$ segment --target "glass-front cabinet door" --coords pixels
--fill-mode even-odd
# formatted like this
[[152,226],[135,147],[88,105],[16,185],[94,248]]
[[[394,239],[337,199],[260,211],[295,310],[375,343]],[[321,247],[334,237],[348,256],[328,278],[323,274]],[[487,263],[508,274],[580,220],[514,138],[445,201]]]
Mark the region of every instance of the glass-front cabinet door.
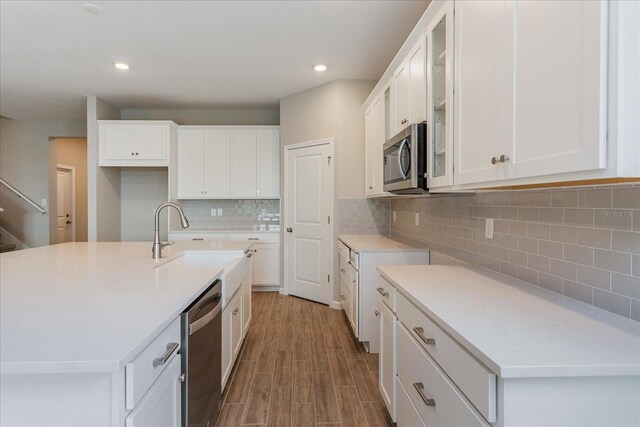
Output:
[[453,123],[452,119],[453,87],[453,1],[447,1],[436,14],[427,29],[427,69],[428,117],[428,134],[429,188],[431,189],[453,185]]

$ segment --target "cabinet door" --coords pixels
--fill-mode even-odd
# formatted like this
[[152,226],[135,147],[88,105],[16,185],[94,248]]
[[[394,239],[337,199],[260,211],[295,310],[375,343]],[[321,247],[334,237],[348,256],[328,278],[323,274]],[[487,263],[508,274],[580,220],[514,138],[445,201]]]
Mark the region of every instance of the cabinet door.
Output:
[[278,198],[280,186],[280,134],[279,130],[257,130],[257,183],[256,196],[260,198]]
[[184,130],[180,129],[178,134],[177,149],[177,195],[179,199],[198,198],[204,197],[204,190],[203,186],[204,178],[204,164],[203,160],[204,146],[204,131],[200,130]]
[[427,131],[429,172],[429,188],[435,188],[453,185],[453,122],[452,118],[453,90],[453,2],[446,2],[436,14],[427,27],[427,84],[429,97],[427,105],[428,113],[428,127]]
[[588,170],[606,167],[606,127],[607,1],[575,1],[559,0],[550,2],[520,1],[507,3],[508,19],[512,22],[507,53],[512,68],[507,96],[510,103],[507,110],[513,122],[506,140],[510,143],[502,153],[510,158],[505,164],[507,179]]
[[243,315],[242,311],[243,295],[243,290],[240,289],[230,303],[232,311],[231,312],[231,333],[232,355],[232,366],[238,355],[239,355],[243,340]]
[[255,130],[232,130],[231,135],[231,196],[237,198],[256,198],[256,179],[257,173],[256,169],[257,151],[256,143],[257,133]]
[[279,285],[279,244],[256,244],[255,247],[254,263],[253,267],[254,285],[265,285],[274,286]]
[[379,371],[379,390],[393,421],[396,421],[396,354],[396,330],[397,324],[395,315],[384,302],[379,300],[378,305],[378,314],[380,325],[380,336]]
[[456,184],[478,183],[503,178],[504,168],[491,162],[492,157],[499,156],[505,140],[508,124],[505,118],[505,81],[507,77],[506,51],[506,0],[455,1],[455,58],[454,141],[456,162],[454,167]]
[[135,160],[135,149],[136,131],[134,126],[114,125],[100,125],[100,139],[99,143],[104,160]]
[[351,287],[351,307],[349,319],[352,328],[356,337],[360,337],[359,328],[358,316],[359,304],[359,275],[357,271],[353,270],[351,280],[352,280]]
[[206,130],[204,137],[204,190],[206,198],[225,198],[230,196],[230,167],[231,145],[231,131],[227,130]]
[[[242,337],[246,338],[247,331],[251,320],[252,300],[251,277],[251,269],[249,266],[249,271],[247,272],[247,276],[242,284],[243,299],[242,304],[242,319],[243,317]],[[251,265],[250,261],[248,264]]]
[[409,103],[408,122],[405,126],[411,123],[419,123],[426,120],[426,107],[427,103],[425,65],[426,60],[425,49],[425,41],[423,37],[415,47],[410,55],[408,60],[409,74]]
[[169,136],[170,128],[166,125],[141,125],[136,127],[136,159],[143,160],[168,160]]
[[379,195],[383,193],[383,179],[382,172],[383,150],[384,139],[383,118],[383,102],[381,97],[377,97],[373,102],[365,114],[365,138],[366,162],[365,166],[366,172],[366,185],[365,192],[367,196]]
[[221,322],[222,324],[221,362],[222,368],[222,389],[224,390],[225,385],[230,375],[233,364],[232,327],[232,312],[231,301],[228,306],[223,310]]
[[125,421],[125,427],[179,427],[181,424],[181,355],[176,355],[163,372],[146,393],[138,405],[127,417]]
[[394,113],[394,123],[392,136],[394,135],[407,126],[409,119],[409,89],[409,65],[405,62],[396,72],[393,79]]

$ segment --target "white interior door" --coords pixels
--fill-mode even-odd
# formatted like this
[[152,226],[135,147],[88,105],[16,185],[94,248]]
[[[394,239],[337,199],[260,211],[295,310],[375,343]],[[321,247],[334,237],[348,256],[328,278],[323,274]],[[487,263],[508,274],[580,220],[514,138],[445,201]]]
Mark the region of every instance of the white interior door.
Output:
[[72,202],[73,200],[73,189],[72,174],[71,170],[57,169],[57,189],[56,193],[57,205],[56,223],[57,237],[57,243],[66,243],[74,240],[74,232],[75,222],[73,216]]
[[332,140],[311,145],[288,148],[286,152],[285,179],[285,261],[286,290],[291,294],[322,303],[328,304],[332,301],[333,287],[331,277],[333,260],[332,255],[332,230],[331,219],[333,207],[333,195]]

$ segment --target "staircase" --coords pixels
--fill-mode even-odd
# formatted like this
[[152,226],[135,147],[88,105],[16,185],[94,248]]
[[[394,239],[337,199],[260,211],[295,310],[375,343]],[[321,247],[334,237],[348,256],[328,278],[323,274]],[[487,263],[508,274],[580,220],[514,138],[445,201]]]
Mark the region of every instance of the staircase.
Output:
[[[12,243],[0,243],[0,253],[15,251],[16,247],[16,245]],[[1,238],[1,233],[0,235],[0,240]]]

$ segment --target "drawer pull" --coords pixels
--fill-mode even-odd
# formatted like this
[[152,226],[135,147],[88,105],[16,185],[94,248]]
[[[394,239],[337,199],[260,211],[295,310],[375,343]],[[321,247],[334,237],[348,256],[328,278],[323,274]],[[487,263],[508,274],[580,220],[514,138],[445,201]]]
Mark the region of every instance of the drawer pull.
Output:
[[380,314],[381,313],[377,310],[375,310],[374,313],[377,318]]
[[346,273],[346,270],[342,268],[340,268],[340,272],[345,273]]
[[248,240],[251,240],[256,241],[260,239],[258,238],[248,238]]
[[424,343],[430,345],[435,345],[436,341],[432,338],[427,338],[424,334],[424,329],[421,327],[414,327],[413,330]]
[[426,406],[435,407],[436,403],[434,399],[427,398],[424,394],[423,389],[424,391],[424,385],[421,383],[413,383],[413,385],[415,389]]
[[173,353],[178,349],[179,345],[178,343],[169,343],[167,345],[165,353],[161,356],[160,357],[153,360],[153,366],[155,367],[163,365],[168,361]]
[[345,295],[340,295],[341,300],[345,300]]
[[203,238],[194,238],[191,240],[196,241],[202,241],[205,239]]
[[389,293],[384,292],[384,289],[382,287],[378,287],[377,289],[376,287],[377,292],[384,297],[389,297]]
[[232,313],[233,315],[237,315],[238,311],[238,308],[235,308]]

